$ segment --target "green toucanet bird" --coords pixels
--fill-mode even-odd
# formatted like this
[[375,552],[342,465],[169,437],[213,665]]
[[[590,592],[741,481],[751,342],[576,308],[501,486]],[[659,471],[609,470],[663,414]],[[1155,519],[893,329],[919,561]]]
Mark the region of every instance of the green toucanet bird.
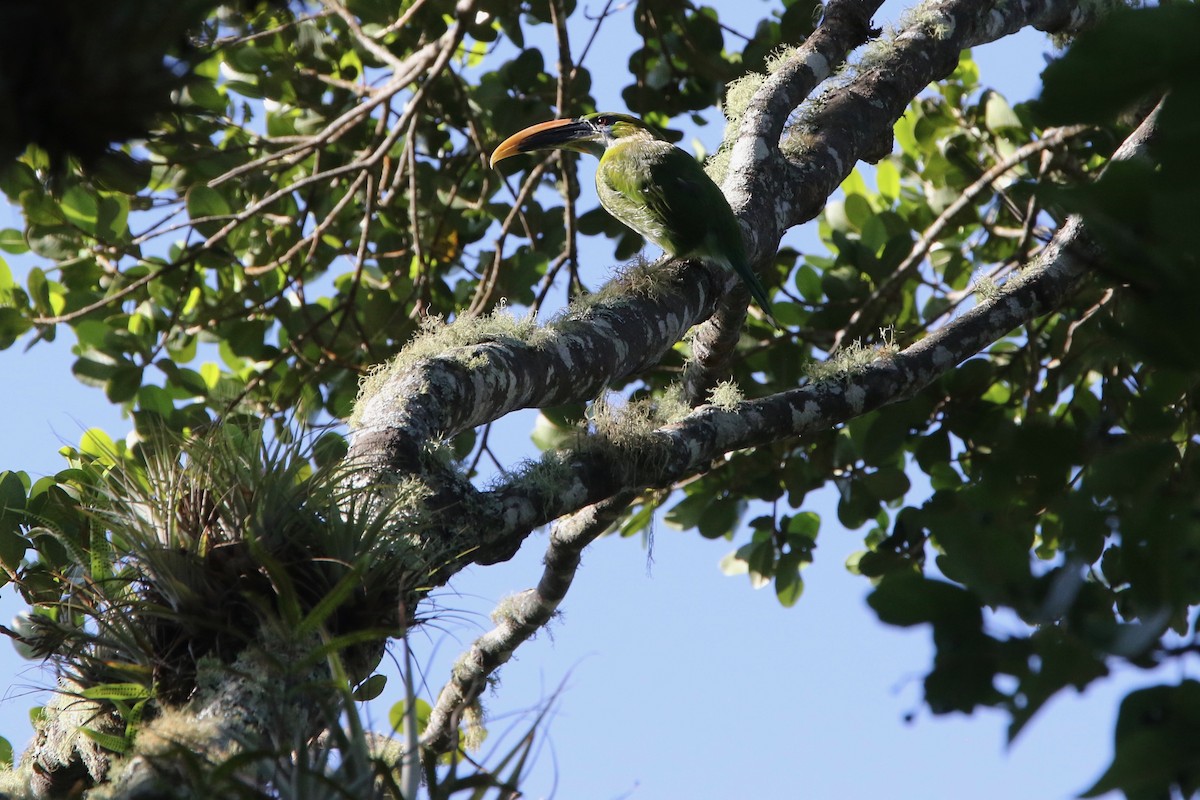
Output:
[[663,249],[671,257],[701,259],[735,272],[745,283],[757,303],[774,323],[767,292],[748,262],[740,227],[722,192],[693,157],[664,140],[640,120],[629,115],[607,112],[590,114],[574,119],[554,120],[529,127],[505,139],[491,155],[491,164],[514,155],[537,150],[564,149],[588,153],[600,157],[595,183],[601,204],[611,215]]

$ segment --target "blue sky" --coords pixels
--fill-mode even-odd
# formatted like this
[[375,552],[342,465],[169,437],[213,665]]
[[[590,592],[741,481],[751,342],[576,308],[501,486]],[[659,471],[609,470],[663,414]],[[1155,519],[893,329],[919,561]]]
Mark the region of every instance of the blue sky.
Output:
[[[928,631],[880,627],[863,601],[870,585],[844,570],[845,558],[861,546],[861,534],[837,526],[833,493],[823,492],[808,507],[824,519],[814,563],[805,573],[805,593],[794,609],[781,609],[771,590],[753,591],[744,577],[726,578],[716,565],[735,545],[656,525],[652,564],[639,540],[602,539],[584,554],[583,565],[558,620],[501,670],[498,691],[485,699],[492,739],[502,746],[552,697],[555,708],[526,787],[526,796],[576,798],[761,796],[944,798],[1070,798],[1089,785],[1107,765],[1117,702],[1128,689],[1153,682],[1149,675],[1126,673],[1092,687],[1085,696],[1065,695],[1050,703],[1010,749],[1005,746],[1006,717],[993,712],[934,719],[920,707],[920,682],[931,656]],[[84,387],[71,377],[70,333],[64,330],[56,343],[0,351],[0,373],[9,389],[0,423],[0,467],[46,474],[64,466],[55,451],[93,425],[120,437],[130,428],[99,390]],[[510,563],[468,570],[436,597],[445,614],[412,638],[430,700],[462,647],[483,630],[496,600],[537,583],[545,537],[536,534]],[[1016,102],[1036,95],[1047,41],[1031,31],[976,51],[984,81]],[[0,732],[20,751],[30,735],[28,709],[46,697],[27,693],[53,681],[0,642]],[[622,110],[618,81],[604,80],[601,58],[622,66],[634,43],[627,11],[607,23],[589,56],[598,101],[606,110]],[[491,441],[516,458],[534,453],[528,439],[531,413],[505,423]],[[732,27],[746,29],[771,3],[725,0],[713,3]],[[397,671],[388,665],[389,688],[365,713],[385,727],[388,706],[400,697]],[[612,253],[604,245],[584,252],[583,266],[593,283],[608,272]],[[719,124],[688,130],[712,151],[721,137]],[[21,608],[12,589],[0,589],[0,615],[6,618]],[[887,3],[875,22],[896,21],[903,4]],[[816,235],[809,229],[793,234],[799,247],[813,250]],[[0,207],[0,228],[22,226],[12,210]],[[576,41],[584,42],[591,24],[577,19]],[[595,202],[585,179],[584,208]]]

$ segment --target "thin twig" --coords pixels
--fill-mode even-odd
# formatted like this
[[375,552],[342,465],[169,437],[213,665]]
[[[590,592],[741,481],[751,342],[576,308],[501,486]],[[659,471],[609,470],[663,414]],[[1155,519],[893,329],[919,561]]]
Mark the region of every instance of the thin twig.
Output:
[[491,264],[480,280],[470,306],[463,312],[463,316],[478,316],[490,307],[502,264],[504,244],[513,222],[523,214],[523,207],[530,194],[534,191],[550,161],[557,157],[553,152],[547,156],[528,173],[510,209],[503,222],[495,243],[494,256]]
[[578,62],[581,65],[585,62],[592,45],[596,39],[602,24],[611,14],[610,10],[613,4],[614,0],[608,0],[601,12],[595,19],[595,24],[589,37],[580,55]]
[[993,182],[1038,152],[1060,145],[1065,140],[1090,130],[1090,126],[1079,125],[1055,129],[1041,139],[1024,145],[986,171],[956,198],[921,235],[904,261],[872,293],[852,315],[847,323],[835,336],[831,352],[858,336],[868,324],[868,317],[897,292],[917,268],[954,217],[982,194],[990,189]]
[[427,269],[420,228],[416,149],[416,116],[410,122],[404,155],[407,163],[408,177],[408,202],[410,235],[413,254],[412,258],[418,270],[414,279],[414,294],[416,301],[409,310],[409,318],[422,317],[426,303],[425,294],[429,291]]
[[579,565],[582,550],[610,527],[636,496],[636,492],[626,491],[600,503],[587,507],[558,522],[552,531],[544,560],[545,568],[537,587],[505,599],[493,614],[497,626],[478,638],[458,661],[449,681],[439,694],[421,741],[423,750],[437,754],[446,752],[454,746],[458,722],[463,711],[478,699],[487,684],[488,677],[509,660],[514,650],[530,638],[553,618],[570,587]]
[[336,0],[322,0],[324,6],[343,20],[357,41],[370,53],[392,67],[394,73],[401,73],[407,68],[404,59],[399,58],[393,53],[364,32],[358,20],[350,10]]

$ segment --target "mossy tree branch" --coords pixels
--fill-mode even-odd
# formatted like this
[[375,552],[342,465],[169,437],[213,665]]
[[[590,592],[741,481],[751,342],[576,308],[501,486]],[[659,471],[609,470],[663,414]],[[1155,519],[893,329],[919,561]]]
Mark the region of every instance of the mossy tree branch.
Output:
[[[653,366],[690,325],[721,309],[702,334],[699,365],[691,367],[687,383],[698,397],[728,353],[744,302],[711,269],[686,264],[669,287],[669,297],[635,298],[595,306],[585,315],[548,326],[525,340],[482,335],[478,342],[414,363],[402,363],[375,382],[361,402],[349,457],[376,483],[417,475],[437,486],[431,527],[469,561],[486,564],[509,558],[532,529],[578,511],[570,523],[594,521],[586,510],[649,486],[668,486],[700,471],[723,453],[822,430],[911,396],[1013,329],[1054,309],[1072,295],[1099,256],[1077,218],[1071,218],[1028,270],[1002,291],[923,340],[843,378],[821,381],[728,408],[701,406],[685,418],[619,447],[591,446],[545,456],[537,468],[483,492],[444,468],[429,468],[426,446],[516,410],[591,399],[610,382]],[[864,36],[874,2],[833,4],[825,26],[756,95],[740,126],[725,187],[745,226],[753,261],[769,259],[786,229],[812,218],[858,160],[875,160],[889,149],[891,127],[909,102],[928,83],[952,72],[962,49],[998,38],[1026,26],[1072,30],[1087,21],[1069,3],[1046,1],[998,5],[985,15],[973,4],[953,0],[926,4],[852,81],[832,91],[806,122],[815,132],[802,151],[780,148],[788,116]],[[570,582],[548,568],[561,592],[530,591],[516,614],[476,642],[445,690],[424,745],[434,752],[449,746],[458,714],[478,697],[488,675],[550,617]]]
[[[434,505],[440,509],[479,509],[502,514],[503,523],[482,534],[473,560],[484,562],[510,557],[513,536],[636,484],[637,467],[631,460],[622,465],[623,477],[606,479],[597,470],[581,470],[595,483],[584,486],[571,480],[528,493],[515,485],[499,492],[478,493],[443,470],[430,470],[425,448],[471,427],[491,422],[515,410],[593,399],[607,384],[653,366],[691,325],[711,315],[724,294],[725,277],[704,265],[687,263],[659,296],[621,298],[594,306],[581,315],[546,327],[522,341],[479,330],[478,343],[411,364],[403,355],[360,399],[349,457],[360,468],[363,485],[387,483],[413,474],[436,480]],[[752,260],[759,261],[774,251],[784,230],[813,217],[859,159],[876,158],[907,103],[928,83],[951,72],[963,48],[991,40],[1030,25],[1045,29],[1073,30],[1090,19],[1065,0],[997,4],[988,15],[964,0],[943,0],[922,5],[877,60],[846,85],[833,91],[810,121],[818,133],[802,155],[781,161],[780,151],[762,138],[782,130],[788,110],[830,68],[817,69],[860,37],[871,4],[842,4],[831,9],[828,31],[812,48],[798,50],[753,104],[736,146],[726,187],[746,227]],[[745,447],[773,437],[732,436],[729,448]],[[961,324],[950,326],[931,340],[945,341],[961,333]],[[774,435],[797,435],[808,429],[783,426]],[[532,498],[556,511],[548,515],[530,505]],[[452,546],[459,553],[467,543],[455,534]],[[828,425],[846,417],[822,414]],[[643,484],[661,484],[664,473]],[[1031,314],[1043,313],[1051,306],[1038,306]]]

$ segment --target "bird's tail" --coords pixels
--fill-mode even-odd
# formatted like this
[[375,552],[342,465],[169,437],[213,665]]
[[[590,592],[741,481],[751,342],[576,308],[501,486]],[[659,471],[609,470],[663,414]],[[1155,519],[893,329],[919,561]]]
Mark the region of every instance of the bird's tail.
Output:
[[744,263],[740,265],[732,265],[735,271],[747,286],[751,295],[769,321],[778,329],[782,330],[783,326],[779,322],[774,315],[769,297],[765,288],[758,276],[748,264]]

